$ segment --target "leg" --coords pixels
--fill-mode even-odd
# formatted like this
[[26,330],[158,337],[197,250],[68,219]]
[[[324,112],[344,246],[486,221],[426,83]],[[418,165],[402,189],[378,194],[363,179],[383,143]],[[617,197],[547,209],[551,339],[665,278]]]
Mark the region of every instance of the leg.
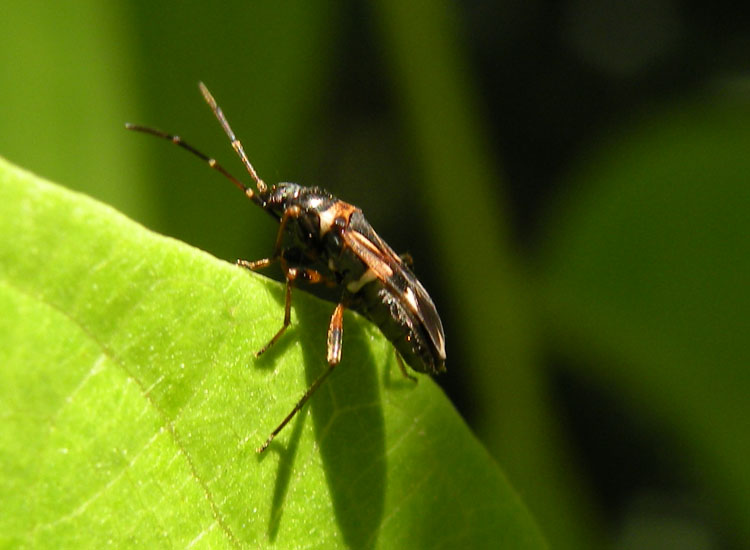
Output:
[[411,270],[413,270],[414,264],[413,258],[412,258],[411,254],[407,253],[400,254],[400,256],[403,263]]
[[[284,320],[282,326],[269,342],[255,354],[258,357],[268,350],[272,345],[276,343],[288,327],[290,323],[291,309],[291,302],[292,284],[296,274],[296,270],[287,268],[286,273],[285,302],[285,311]],[[277,258],[267,258],[256,261],[251,261],[240,259],[237,260],[237,265],[253,271],[264,268],[271,264]]]
[[344,307],[343,303],[339,303],[336,307],[330,321],[327,340],[327,362],[332,367],[340,362],[342,349],[343,325],[343,315]]
[[258,453],[262,453],[270,444],[275,437],[288,423],[302,407],[337,365],[333,364],[328,366],[324,372],[318,377],[308,389],[292,410],[276,428],[272,432],[268,438],[257,450]]
[[255,355],[259,357],[278,341],[290,324],[291,310],[292,284],[295,276],[289,276],[296,272],[296,270],[289,270],[287,274],[285,292],[285,312],[282,326],[269,342],[258,351]]
[[[269,342],[261,349],[256,353],[256,357],[260,356],[276,343],[286,330],[290,324],[291,313],[292,289],[293,282],[298,279],[313,284],[328,281],[320,273],[312,269],[296,268],[288,267],[282,257],[282,268],[284,269],[286,278],[285,297],[285,312],[282,326]],[[265,260],[250,262],[239,259],[238,264],[250,269],[254,269],[267,266],[272,260]]]
[[[280,224],[276,239],[273,256],[263,259],[255,261],[240,259],[236,260],[237,265],[253,271],[259,270],[269,266],[275,261],[282,258],[282,251],[281,247],[285,230],[290,218],[298,217],[300,211],[298,207],[291,207],[285,211],[280,221]],[[284,262],[282,266],[286,275],[289,271]],[[317,282],[314,277],[307,279],[311,282]],[[300,270],[303,271],[311,271],[309,270]]]
[[343,332],[343,315],[344,307],[343,303],[339,303],[335,309],[330,322],[328,333],[328,348],[327,357],[328,367],[311,385],[296,404],[292,410],[272,432],[268,438],[256,451],[261,454],[270,444],[275,437],[301,409],[329,375],[340,361],[341,355],[341,344]]
[[260,269],[264,268],[268,266],[275,261],[275,258],[267,258],[256,261],[251,261],[240,259],[236,260],[236,265],[243,267],[252,271],[256,271]]
[[280,256],[281,251],[281,247],[285,230],[288,223],[291,218],[297,218],[301,212],[299,206],[292,206],[285,210],[280,220],[280,224],[275,243],[274,252],[274,257]]
[[406,369],[403,360],[401,356],[398,352],[394,350],[399,368],[403,376],[417,384],[418,380],[415,376],[410,375]]

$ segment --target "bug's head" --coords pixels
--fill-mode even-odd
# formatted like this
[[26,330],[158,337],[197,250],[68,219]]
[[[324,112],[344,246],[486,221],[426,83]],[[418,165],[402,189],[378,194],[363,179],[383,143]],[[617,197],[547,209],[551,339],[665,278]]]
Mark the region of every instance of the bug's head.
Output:
[[281,182],[261,191],[261,196],[265,204],[264,208],[280,218],[287,209],[298,200],[300,193],[304,188],[298,184],[287,182]]

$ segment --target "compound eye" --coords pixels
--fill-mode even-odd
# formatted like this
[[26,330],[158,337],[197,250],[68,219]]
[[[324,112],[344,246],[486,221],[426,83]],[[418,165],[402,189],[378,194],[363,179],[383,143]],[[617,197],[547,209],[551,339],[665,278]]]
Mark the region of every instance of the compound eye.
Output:
[[335,218],[333,224],[338,230],[342,230],[346,228],[347,224],[347,220],[344,218],[339,216]]

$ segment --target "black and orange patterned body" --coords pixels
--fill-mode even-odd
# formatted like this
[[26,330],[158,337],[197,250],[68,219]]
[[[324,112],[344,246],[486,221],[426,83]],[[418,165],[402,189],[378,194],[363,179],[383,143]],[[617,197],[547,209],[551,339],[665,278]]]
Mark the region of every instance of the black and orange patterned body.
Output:
[[262,452],[312,395],[341,359],[344,309],[357,311],[376,325],[395,348],[402,372],[410,378],[403,366],[401,359],[417,372],[435,374],[445,370],[445,344],[442,324],[432,300],[407,263],[380,238],[367,221],[359,208],[338,199],[323,189],[290,183],[279,183],[269,187],[259,178],[213,97],[201,82],[201,90],[255,184],[255,189],[243,184],[215,161],[184,142],[181,138],[150,128],[128,124],[127,128],[155,135],[169,140],[199,157],[234,183],[252,201],[280,222],[273,254],[268,258],[257,261],[238,260],[239,265],[256,271],[278,261],[286,278],[286,295],[284,320],[281,328],[257,354],[262,354],[280,338],[290,323],[291,299],[292,288],[295,283],[322,284],[335,292],[336,305],[328,328],[327,361],[329,366],[309,388],[293,409],[257,451]]

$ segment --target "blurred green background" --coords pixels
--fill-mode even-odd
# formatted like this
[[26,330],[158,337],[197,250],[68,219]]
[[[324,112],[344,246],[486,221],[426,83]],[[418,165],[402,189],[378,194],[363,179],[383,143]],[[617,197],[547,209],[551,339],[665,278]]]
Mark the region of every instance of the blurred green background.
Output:
[[318,185],[363,208],[376,229],[396,250],[412,252],[417,272],[437,303],[447,332],[449,373],[438,380],[521,494],[554,548],[740,548],[750,546],[750,237],[750,20],[731,3],[649,2],[431,2],[224,2],[211,6],[169,1],[81,2],[74,3],[5,2],[0,19],[0,155],[43,176],[107,202],[147,226],[228,259],[266,257],[274,237],[275,225],[218,176],[169,144],[122,129],[127,120],[178,133],[243,177],[242,168],[196,88],[200,79],[213,91],[263,179]]

